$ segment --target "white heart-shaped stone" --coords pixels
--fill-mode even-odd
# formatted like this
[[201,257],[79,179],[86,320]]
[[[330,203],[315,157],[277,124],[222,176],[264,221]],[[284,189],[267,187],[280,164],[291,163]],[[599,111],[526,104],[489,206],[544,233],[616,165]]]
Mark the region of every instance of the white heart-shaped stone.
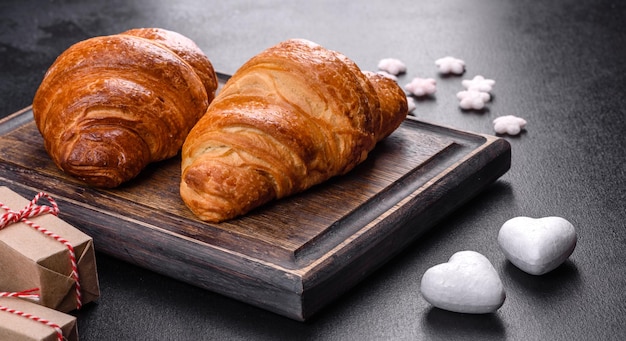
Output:
[[421,283],[421,292],[426,301],[436,307],[454,312],[480,314],[494,312],[503,305],[506,296],[504,288],[496,270],[485,256],[475,251],[461,251],[454,254],[447,263],[439,264],[430,268],[424,273]]
[[556,217],[531,218],[527,217],[515,217],[505,222],[498,233],[498,242],[507,259],[516,266],[527,273],[535,275],[541,275],[553,270],[563,263],[572,253],[577,243],[577,238],[574,226],[564,218]]

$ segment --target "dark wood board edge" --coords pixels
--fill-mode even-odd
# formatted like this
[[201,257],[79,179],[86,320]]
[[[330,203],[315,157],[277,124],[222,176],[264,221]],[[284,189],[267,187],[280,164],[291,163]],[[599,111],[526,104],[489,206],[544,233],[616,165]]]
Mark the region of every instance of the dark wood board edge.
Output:
[[0,136],[1,136],[19,127],[33,119],[29,115],[27,118],[24,114],[32,109],[32,105],[24,108],[5,117],[0,120]]

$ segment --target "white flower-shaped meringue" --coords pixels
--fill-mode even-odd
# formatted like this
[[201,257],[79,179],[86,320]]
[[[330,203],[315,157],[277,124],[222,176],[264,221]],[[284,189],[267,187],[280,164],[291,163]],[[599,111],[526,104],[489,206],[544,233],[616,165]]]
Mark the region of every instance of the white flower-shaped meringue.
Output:
[[506,116],[502,116],[497,118],[493,120],[494,127],[494,131],[499,134],[503,134],[516,135],[520,133],[522,129],[524,129],[527,123],[525,119],[512,115],[508,115]]
[[378,69],[386,72],[393,75],[397,75],[406,72],[406,66],[403,62],[398,59],[394,58],[384,58],[379,61],[378,65]]
[[478,110],[483,109],[485,105],[491,98],[488,92],[484,92],[473,90],[467,90],[465,91],[461,91],[457,93],[457,97],[460,101],[459,105],[463,109],[473,109]]
[[476,75],[473,79],[469,80],[462,80],[462,84],[466,89],[471,90],[475,90],[485,92],[491,92],[495,84],[495,80],[490,79],[486,79],[480,75]]
[[432,78],[420,78],[416,77],[409,83],[405,85],[405,89],[411,94],[419,97],[432,94],[436,92],[436,80]]
[[455,74],[462,74],[465,70],[465,62],[462,60],[451,56],[447,56],[436,60],[435,63],[439,69],[440,72],[446,74],[452,73]]

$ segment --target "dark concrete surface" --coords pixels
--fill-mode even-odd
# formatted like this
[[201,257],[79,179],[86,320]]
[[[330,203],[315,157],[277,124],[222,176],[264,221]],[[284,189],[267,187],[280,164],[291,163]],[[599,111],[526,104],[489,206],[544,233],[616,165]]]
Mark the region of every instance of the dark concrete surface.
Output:
[[[626,171],[626,28],[626,2],[595,0],[530,1],[526,0],[358,1],[141,1],[2,1],[0,5],[0,117],[29,105],[48,66],[69,45],[92,36],[117,33],[135,27],[162,27],[180,32],[196,41],[220,72],[231,73],[254,54],[282,40],[294,37],[306,38],[346,54],[364,69],[374,69],[381,58],[394,57],[405,61],[409,71],[398,80],[403,85],[416,76],[437,78],[438,90],[432,98],[418,101],[414,115],[424,120],[469,131],[493,134],[492,119],[511,114],[527,119],[527,130],[517,137],[504,136],[512,144],[512,169],[488,190],[456,212],[374,274],[308,322],[296,322],[99,254],[97,259],[102,293],[99,302],[76,312],[81,340],[540,340],[619,340],[626,336]],[[507,300],[497,313],[477,316],[451,313],[430,307],[418,292],[422,273],[461,250],[479,251],[491,260],[505,285]],[[543,277],[527,275],[507,262],[495,243],[498,229],[506,220],[520,215],[537,217],[555,215],[569,219],[578,230],[578,245],[568,262]],[[460,80],[480,75],[496,80],[492,102],[481,112],[459,110],[455,94],[462,89]],[[433,61],[448,54],[465,60],[468,69],[462,77],[439,76]]]

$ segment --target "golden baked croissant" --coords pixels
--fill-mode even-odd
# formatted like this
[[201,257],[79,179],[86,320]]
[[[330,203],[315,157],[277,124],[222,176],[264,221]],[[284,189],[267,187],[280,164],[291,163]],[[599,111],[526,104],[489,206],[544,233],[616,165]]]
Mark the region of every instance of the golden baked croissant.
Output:
[[203,221],[219,222],[236,217],[270,201],[303,191],[334,176],[344,174],[364,160],[377,142],[393,132],[406,117],[408,110],[406,94],[393,80],[371,72],[362,72],[355,63],[343,55],[306,40],[292,39],[265,50],[245,63],[228,81],[188,136],[182,148],[182,175],[180,193],[183,200],[195,215]]
[[47,71],[33,101],[34,120],[44,140],[45,148],[57,166],[65,172],[97,187],[115,187],[135,177],[147,164],[175,156],[179,151],[189,131],[205,112],[217,89],[217,77],[210,61],[193,41],[175,32],[156,28],[132,29],[119,34],[88,39],[75,44],[61,54]]

